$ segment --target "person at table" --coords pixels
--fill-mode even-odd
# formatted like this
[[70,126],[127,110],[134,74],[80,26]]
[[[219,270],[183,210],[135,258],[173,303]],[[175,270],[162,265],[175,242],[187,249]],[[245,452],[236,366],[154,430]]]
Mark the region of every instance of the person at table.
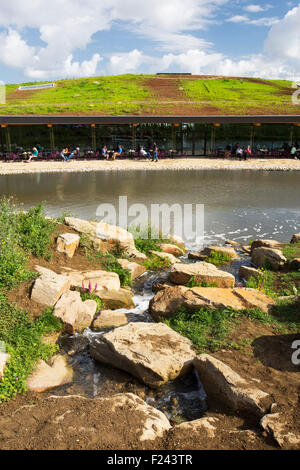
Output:
[[102,157],[107,160],[109,159],[109,154],[107,150],[107,146],[105,145],[102,146],[101,155]]
[[120,157],[122,155],[123,151],[123,149],[121,145],[118,145],[117,150],[113,153],[112,158],[112,160],[115,160],[118,155]]
[[147,157],[145,158],[150,159],[150,152],[148,152],[142,147],[140,147],[139,154],[142,155],[140,156],[144,158]]
[[295,157],[296,155],[297,149],[295,145],[296,144],[293,144],[290,152],[291,153],[291,157]]
[[35,147],[33,147],[33,151],[30,155],[29,153],[29,157],[27,161],[28,163],[32,161],[31,160],[34,158],[37,158],[39,154],[39,152],[37,148]]

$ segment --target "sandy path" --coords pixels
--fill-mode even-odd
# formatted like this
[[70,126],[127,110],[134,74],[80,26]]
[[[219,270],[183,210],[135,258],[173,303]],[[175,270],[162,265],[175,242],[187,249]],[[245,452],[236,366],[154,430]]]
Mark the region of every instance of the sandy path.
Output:
[[180,159],[165,159],[158,162],[151,162],[144,160],[135,161],[125,160],[108,161],[98,160],[91,161],[49,162],[34,162],[28,163],[22,162],[10,163],[0,162],[0,175],[31,173],[59,172],[115,171],[144,170],[150,170],[154,171],[161,170],[260,170],[279,171],[300,170],[300,160],[284,159],[255,159],[244,161],[217,159],[199,158],[184,158]]

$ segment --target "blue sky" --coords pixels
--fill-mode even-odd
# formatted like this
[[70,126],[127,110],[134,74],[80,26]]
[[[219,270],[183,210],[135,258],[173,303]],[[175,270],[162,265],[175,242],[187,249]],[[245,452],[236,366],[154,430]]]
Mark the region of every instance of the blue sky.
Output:
[[300,80],[300,1],[286,1],[272,0],[268,3],[248,0],[94,0],[25,0],[2,0],[0,22],[0,80],[6,83],[52,80],[66,78],[130,73],[183,72],[237,76],[253,76]]

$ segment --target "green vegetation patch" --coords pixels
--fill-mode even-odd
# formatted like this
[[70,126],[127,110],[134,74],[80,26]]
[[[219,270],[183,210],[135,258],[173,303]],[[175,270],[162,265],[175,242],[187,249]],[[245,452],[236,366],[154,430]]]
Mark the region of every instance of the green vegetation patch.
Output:
[[260,291],[266,295],[273,298],[296,295],[300,293],[300,272],[292,272],[288,273],[276,272],[266,269],[260,268],[260,274],[257,278],[251,277],[247,283],[247,287],[255,289]]
[[207,262],[216,265],[214,266],[219,266],[230,263],[232,261],[231,257],[227,254],[222,252],[219,252],[212,250],[210,254],[205,260]]
[[273,308],[272,314],[266,313],[259,309],[246,309],[237,311],[231,308],[219,309],[204,307],[193,313],[184,308],[180,308],[170,319],[161,320],[177,332],[190,339],[199,352],[215,352],[223,348],[228,348],[239,349],[240,345],[230,339],[230,335],[242,320],[246,318],[253,322],[271,326],[277,332],[283,332],[285,333],[298,331],[300,326],[299,315],[299,307],[293,303],[283,301]]
[[52,315],[52,309],[46,309],[43,315],[34,322],[30,321],[28,314],[20,309],[14,303],[8,303],[4,294],[0,293],[0,341],[4,342],[6,348],[6,352],[10,354],[10,358],[6,367],[4,376],[0,382],[0,402],[7,401],[12,398],[18,393],[23,393],[26,389],[26,382],[27,378],[32,371],[37,361],[40,359],[47,361],[58,349],[57,345],[47,345],[42,343],[42,337],[51,333],[61,331],[61,321]]

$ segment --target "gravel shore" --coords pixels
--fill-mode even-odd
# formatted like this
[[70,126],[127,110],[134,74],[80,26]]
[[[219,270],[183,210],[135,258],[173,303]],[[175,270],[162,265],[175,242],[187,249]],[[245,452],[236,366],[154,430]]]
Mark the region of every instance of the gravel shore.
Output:
[[23,162],[10,163],[0,162],[0,175],[34,173],[74,172],[103,171],[121,171],[150,170],[154,171],[161,170],[247,170],[282,171],[300,170],[300,160],[286,159],[253,159],[245,161],[219,159],[199,158],[184,158],[180,159],[166,159],[155,162],[143,160],[133,161],[127,160],[105,161],[100,160],[90,161],[50,162],[33,162],[29,163]]

